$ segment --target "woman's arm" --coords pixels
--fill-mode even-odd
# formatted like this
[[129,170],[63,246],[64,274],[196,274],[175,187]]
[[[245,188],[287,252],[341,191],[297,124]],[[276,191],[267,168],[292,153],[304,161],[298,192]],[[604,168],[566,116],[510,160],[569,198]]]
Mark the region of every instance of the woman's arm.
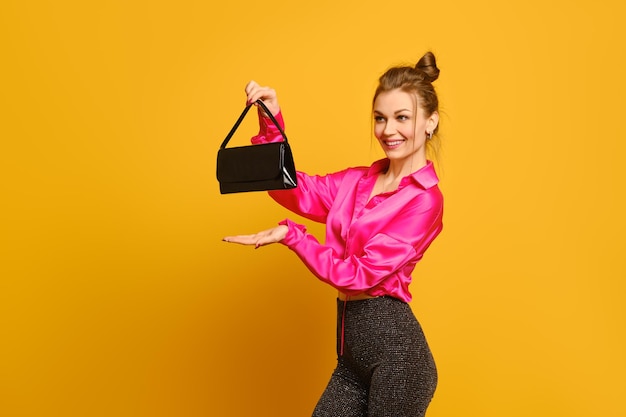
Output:
[[320,279],[348,295],[355,295],[373,288],[395,273],[400,272],[404,275],[409,276],[415,264],[421,259],[425,251],[442,229],[442,201],[440,197],[423,195],[424,198],[416,199],[411,206],[394,216],[393,226],[370,237],[363,247],[347,256],[328,246],[322,244],[313,236],[307,233],[304,226],[287,219],[281,222],[279,226],[257,234],[228,237],[223,240],[230,242],[258,246],[280,242],[294,251],[312,273]]
[[320,176],[316,175],[312,176],[306,174],[298,170],[297,175],[297,188],[286,190],[277,190],[269,191],[268,194],[278,203],[289,210],[308,219],[325,224],[330,209],[335,200],[339,186],[345,175],[346,171]]
[[348,295],[355,295],[371,289],[402,268],[416,258],[416,250],[412,245],[382,233],[374,236],[367,242],[360,252],[344,258],[344,254],[338,253],[331,247],[321,244],[314,236],[307,233],[304,226],[296,224],[288,219],[280,223],[290,228],[281,242],[295,252],[311,272],[319,279]]
[[[343,178],[344,172],[323,176],[310,176],[298,170],[297,175],[298,188],[287,190],[270,191],[269,195],[280,204],[294,213],[317,222],[325,222],[329,210],[334,200],[338,186]],[[269,87],[264,87],[251,80],[246,86],[247,103],[253,103],[260,99],[267,106],[284,130],[284,122],[275,90]],[[258,111],[259,119],[259,133],[251,138],[252,144],[260,144],[274,142],[279,142],[283,140],[279,130],[260,107]]]
[[439,192],[421,194],[412,200],[398,212],[393,213],[391,221],[370,236],[366,242],[360,243],[347,239],[345,253],[338,253],[332,248],[321,244],[301,226],[287,220],[280,223],[289,226],[289,230],[281,242],[295,252],[313,274],[323,281],[349,295],[356,294],[374,288],[392,274],[399,273],[406,276],[410,275],[415,265],[422,257],[426,250],[442,229],[443,200]]

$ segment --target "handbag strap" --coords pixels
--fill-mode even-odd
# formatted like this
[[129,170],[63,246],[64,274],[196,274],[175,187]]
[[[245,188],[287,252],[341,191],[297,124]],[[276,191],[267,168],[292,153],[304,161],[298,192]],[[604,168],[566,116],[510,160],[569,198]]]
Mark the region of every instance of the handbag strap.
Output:
[[[219,149],[224,149],[235,132],[245,117],[250,108],[251,108],[252,104],[248,104],[221,145]],[[275,118],[265,105],[262,100],[257,100],[256,103],[257,104],[262,107],[262,108],[272,121],[279,131],[284,139],[284,142],[288,143],[287,137],[284,132]]]

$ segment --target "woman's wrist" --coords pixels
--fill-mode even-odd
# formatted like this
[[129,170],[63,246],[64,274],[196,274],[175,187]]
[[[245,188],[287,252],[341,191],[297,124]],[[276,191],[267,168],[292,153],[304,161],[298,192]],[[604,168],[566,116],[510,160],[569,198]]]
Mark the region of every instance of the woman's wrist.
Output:
[[306,226],[298,224],[289,219],[286,219],[278,223],[280,225],[287,226],[287,231],[284,238],[279,242],[291,248],[305,237],[306,233]]

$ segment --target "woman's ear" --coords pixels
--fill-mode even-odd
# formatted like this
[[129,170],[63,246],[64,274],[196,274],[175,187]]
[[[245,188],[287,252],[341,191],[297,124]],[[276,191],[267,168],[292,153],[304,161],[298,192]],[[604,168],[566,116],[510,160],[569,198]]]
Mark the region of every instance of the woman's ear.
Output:
[[437,111],[435,111],[428,117],[426,125],[426,130],[429,132],[434,132],[438,125],[439,119],[439,115]]

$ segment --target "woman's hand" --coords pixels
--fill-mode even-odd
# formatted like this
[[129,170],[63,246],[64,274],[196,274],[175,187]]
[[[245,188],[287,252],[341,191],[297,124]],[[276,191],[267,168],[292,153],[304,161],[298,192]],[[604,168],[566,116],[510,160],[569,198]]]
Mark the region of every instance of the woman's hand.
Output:
[[278,103],[276,91],[270,87],[266,87],[261,86],[254,81],[251,81],[246,85],[245,90],[247,97],[247,104],[254,103],[259,99],[263,101],[270,111],[274,116],[279,113],[280,107]]
[[236,243],[244,245],[254,245],[255,249],[265,245],[279,242],[284,239],[288,231],[288,226],[284,225],[279,225],[279,226],[254,234],[223,237],[223,241],[231,243]]

